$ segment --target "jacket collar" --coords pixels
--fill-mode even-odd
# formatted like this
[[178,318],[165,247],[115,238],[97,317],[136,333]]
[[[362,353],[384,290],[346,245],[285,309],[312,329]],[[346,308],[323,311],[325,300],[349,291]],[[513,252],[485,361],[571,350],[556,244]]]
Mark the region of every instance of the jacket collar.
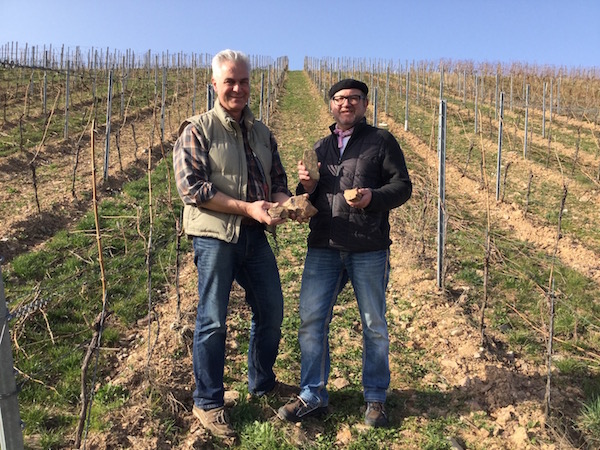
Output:
[[[357,122],[354,126],[354,130],[353,134],[355,134],[361,130],[366,126],[367,126],[366,119],[364,116],[362,119]],[[333,136],[336,127],[336,123],[333,123],[329,128]]]
[[[218,118],[226,129],[232,131],[236,130],[239,125],[224,109],[217,100],[214,105],[215,112]],[[255,118],[250,108],[246,105],[242,112],[242,120],[246,128],[249,132],[251,130],[255,120]]]

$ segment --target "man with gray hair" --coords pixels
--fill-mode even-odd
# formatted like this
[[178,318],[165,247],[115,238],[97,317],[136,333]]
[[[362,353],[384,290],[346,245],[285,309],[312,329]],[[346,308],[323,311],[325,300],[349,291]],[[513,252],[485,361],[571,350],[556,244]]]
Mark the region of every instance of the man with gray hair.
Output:
[[223,50],[213,57],[212,64],[212,84],[218,98],[212,110],[189,118],[182,123],[172,154],[177,188],[184,205],[183,227],[186,234],[193,239],[194,259],[197,268],[199,297],[193,343],[193,365],[195,384],[193,413],[211,434],[226,438],[234,437],[235,433],[224,406],[224,388],[223,377],[225,360],[226,320],[230,292],[234,279],[246,290],[246,300],[252,311],[248,359],[248,391],[259,396],[279,388],[273,368],[278,351],[283,315],[283,299],[278,269],[274,255],[265,234],[265,227],[279,225],[284,219],[274,219],[267,213],[268,209],[284,202],[291,196],[275,138],[266,126],[255,119],[247,104],[250,93],[250,62],[247,56],[239,51]]

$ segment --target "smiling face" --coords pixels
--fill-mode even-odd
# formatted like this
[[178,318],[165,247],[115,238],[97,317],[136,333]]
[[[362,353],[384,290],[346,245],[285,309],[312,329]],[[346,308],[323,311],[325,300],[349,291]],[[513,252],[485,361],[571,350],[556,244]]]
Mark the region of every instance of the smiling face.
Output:
[[343,100],[341,104],[338,105],[333,99],[330,102],[332,114],[339,129],[346,130],[351,128],[365,116],[366,111],[368,104],[368,99],[361,90],[352,88],[354,89],[343,89],[337,92],[334,96],[334,98],[357,96],[362,97],[356,104],[352,104],[347,98]]
[[220,104],[236,121],[240,120],[242,112],[248,100],[250,93],[250,76],[248,66],[242,61],[224,61],[220,66],[220,70],[213,74],[212,83]]

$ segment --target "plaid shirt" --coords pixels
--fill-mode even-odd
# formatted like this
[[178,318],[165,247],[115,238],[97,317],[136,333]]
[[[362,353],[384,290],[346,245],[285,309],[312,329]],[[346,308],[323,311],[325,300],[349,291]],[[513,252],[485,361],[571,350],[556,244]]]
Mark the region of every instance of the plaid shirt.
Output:
[[[210,170],[208,155],[209,148],[203,146],[204,138],[193,125],[187,125],[175,144],[173,152],[176,183],[180,195],[184,203],[198,206],[213,198],[217,190],[209,180]],[[242,130],[248,170],[247,196],[246,201],[251,202],[262,200],[267,200],[271,197],[267,193],[268,187],[262,167],[249,144],[246,130],[242,120]],[[291,196],[287,183],[287,177],[279,155],[277,143],[272,133],[270,139],[270,147],[272,151],[272,162],[270,175],[271,179],[271,193],[285,193]]]

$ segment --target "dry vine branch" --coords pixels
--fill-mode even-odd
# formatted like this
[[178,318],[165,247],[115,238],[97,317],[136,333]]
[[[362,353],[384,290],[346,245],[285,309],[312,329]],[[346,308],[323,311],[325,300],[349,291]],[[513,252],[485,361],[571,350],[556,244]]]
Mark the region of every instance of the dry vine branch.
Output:
[[60,89],[54,104],[50,115],[47,121],[45,129],[41,140],[37,147],[36,152],[33,157],[28,164],[30,168],[32,175],[32,180],[34,192],[34,197],[36,204],[38,213],[41,213],[41,208],[39,200],[38,191],[37,181],[36,168],[35,162],[40,151],[45,141],[50,123],[60,94]]
[[46,324],[47,329],[53,345],[55,345],[56,344],[53,333],[52,332],[49,321],[48,320],[47,314],[45,313],[43,309],[40,309],[41,314],[42,314]]
[[29,102],[28,104],[29,92],[31,86],[34,74],[33,70],[31,73],[29,82],[25,90],[24,102],[23,115],[28,116],[27,112],[28,110]]
[[136,136],[134,123],[132,122],[131,121],[132,135],[132,136],[134,144],[134,157],[137,162],[138,160],[138,155],[137,155],[139,147],[137,141]]
[[181,316],[181,304],[180,281],[180,262],[181,242],[181,238],[184,234],[183,225],[182,227],[183,217],[183,209],[181,209],[179,218],[176,219],[176,249],[175,272],[175,286],[177,302],[176,311],[176,322],[178,326],[180,324]]
[[79,155],[81,148],[81,142],[89,126],[93,116],[95,115],[95,104],[91,108],[90,114],[88,118],[88,121],[81,134],[77,142],[76,147],[75,161],[74,162],[72,176],[72,182],[71,193],[73,198],[77,198],[76,197],[75,189],[76,175],[79,159]]
[[530,169],[527,187],[526,197],[526,201],[524,213],[527,214],[528,212],[529,207],[531,190],[532,182],[534,175],[533,176],[533,171]]
[[555,310],[554,291],[554,272],[558,249],[559,242],[561,238],[561,231],[562,219],[568,191],[567,186],[563,184],[563,194],[559,211],[556,240],[551,262],[548,289],[547,294],[548,310],[549,318],[548,323],[549,325],[547,343],[547,379],[545,397],[545,417],[549,418],[551,403],[551,374],[552,364],[554,325]]
[[106,278],[104,269],[104,265],[102,247],[98,209],[98,207],[96,173],[95,158],[95,121],[93,119],[91,131],[91,149],[92,179],[92,192],[93,208],[96,230],[96,237],[99,254],[98,255],[99,264],[100,266],[103,300],[106,298]]
[[577,132],[577,137],[574,155],[573,158],[573,163],[571,172],[571,176],[573,176],[575,172],[577,164],[578,164],[578,158],[580,149],[581,135],[581,127],[578,127]]
[[[152,170],[152,139],[148,151],[147,169],[148,189],[149,221],[149,229],[146,250],[147,281],[148,307],[148,345],[147,368],[147,375],[150,376],[150,364],[153,348],[154,346],[151,341],[152,311],[152,282],[151,278],[152,270],[151,260],[152,252],[153,218],[153,205],[151,168]],[[156,107],[154,110],[154,118],[156,121]],[[157,334],[156,339],[158,339],[159,329],[157,329]]]
[[51,390],[56,394],[60,397],[60,395],[56,388],[52,386],[47,385],[42,381],[34,378],[19,369],[15,366],[14,369],[18,374],[27,380],[41,385]]
[[81,392],[80,396],[81,402],[81,408],[75,440],[74,447],[80,449],[82,436],[88,414],[88,406],[90,403],[90,399],[87,390],[87,376],[89,364],[95,350],[99,347],[102,331],[103,324],[105,320],[110,314],[103,311],[96,317],[94,324],[94,333],[88,346],[87,351],[82,363],[81,382]]
[[36,152],[31,160],[29,164],[30,164],[34,163],[45,141],[50,124],[58,101],[61,93],[60,88],[52,108],[50,114],[46,123],[45,129],[41,140],[37,147]]
[[[544,330],[537,326],[530,320],[520,311],[513,305],[512,305],[505,300],[500,300],[516,314],[526,323],[530,326],[532,330],[536,331],[541,334],[544,339],[548,339],[548,333]],[[588,355],[589,359],[585,359],[594,362],[600,362],[600,354],[591,352],[584,348],[560,338],[553,336],[552,339],[553,340],[570,346],[584,354]]]
[[506,190],[506,186],[508,170],[511,165],[511,164],[510,160],[506,165],[503,179],[502,194],[501,202],[504,202]]
[[37,182],[36,166],[34,162],[33,161],[29,163],[29,165],[32,176],[32,180],[34,191],[34,198],[36,203],[38,215],[39,214],[41,213],[41,208],[39,200]]
[[467,156],[465,164],[465,166],[462,173],[462,177],[465,177],[467,173],[468,167],[471,158],[473,147],[474,149],[474,144],[472,141],[469,147]]
[[[171,174],[169,164],[165,164],[167,176],[167,205],[170,211],[173,212],[172,198],[171,189]],[[160,139],[160,146],[162,158],[166,161],[166,156],[164,148],[164,140]],[[156,114],[154,114],[154,121],[158,120]],[[151,167],[149,163],[148,169],[149,171]],[[156,122],[155,125],[156,127]]]

